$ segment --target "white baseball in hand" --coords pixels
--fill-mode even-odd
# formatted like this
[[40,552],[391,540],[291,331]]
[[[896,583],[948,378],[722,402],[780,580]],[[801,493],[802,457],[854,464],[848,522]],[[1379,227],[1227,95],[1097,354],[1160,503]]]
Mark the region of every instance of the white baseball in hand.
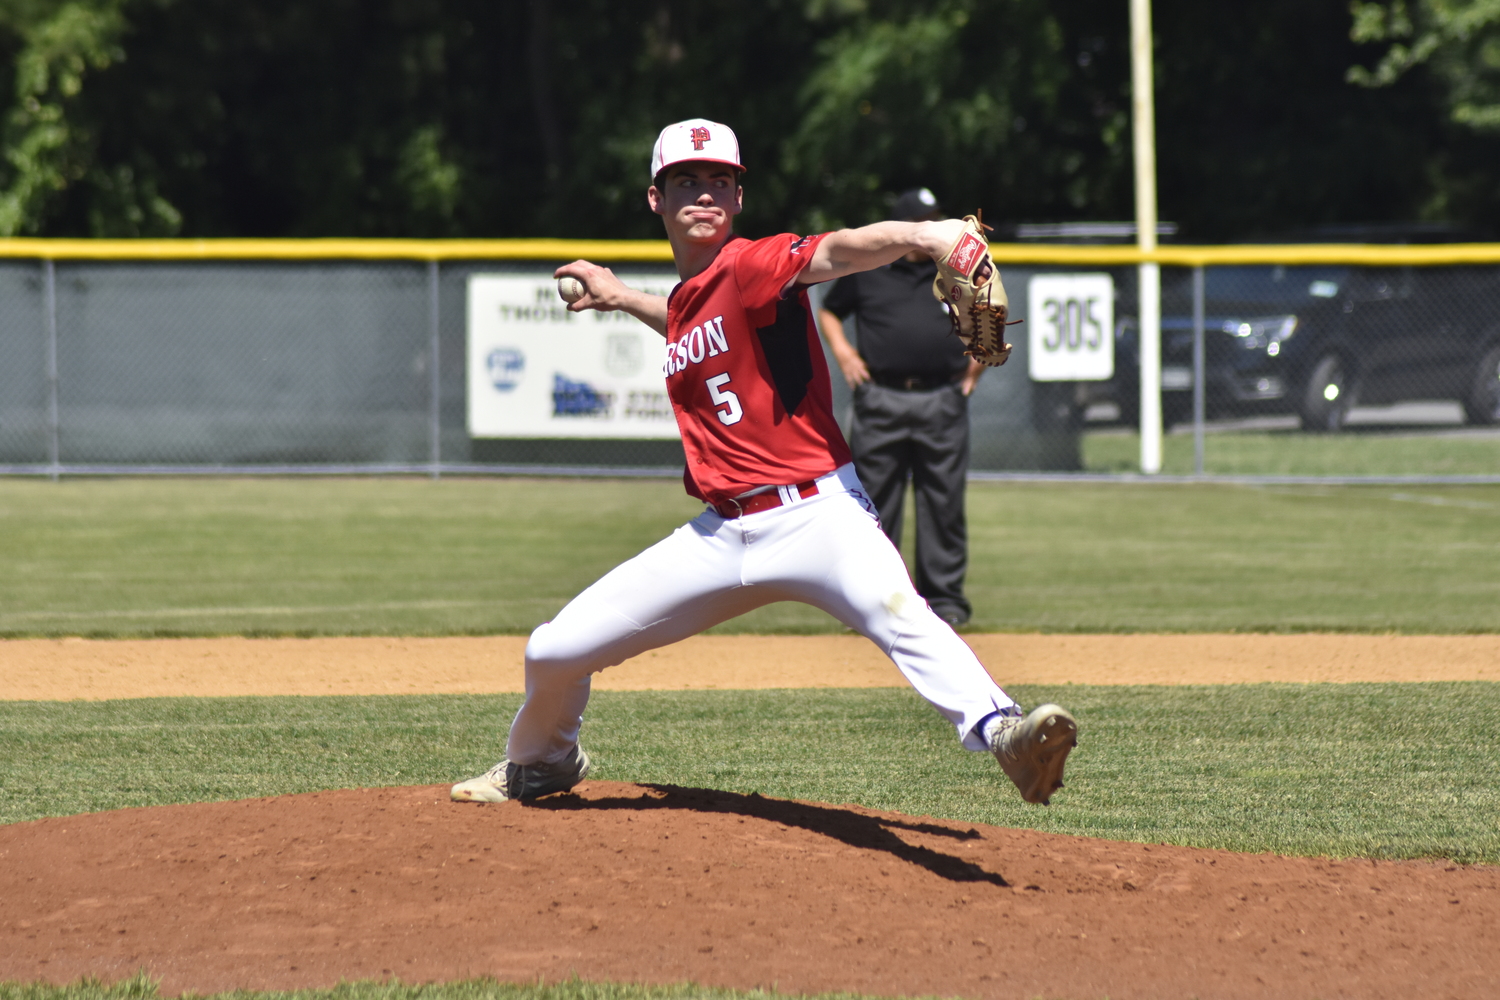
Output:
[[558,280],[558,293],[563,300],[569,303],[575,303],[585,295],[586,289],[582,282],[573,277],[564,277]]

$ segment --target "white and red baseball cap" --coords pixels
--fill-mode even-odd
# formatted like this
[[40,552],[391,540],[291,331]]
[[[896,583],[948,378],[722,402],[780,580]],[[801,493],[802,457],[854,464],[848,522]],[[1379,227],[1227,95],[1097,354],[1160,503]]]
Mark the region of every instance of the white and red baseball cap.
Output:
[[703,119],[690,119],[667,126],[661,131],[654,145],[651,164],[651,176],[653,180],[666,168],[679,162],[696,161],[728,164],[741,171],[745,169],[740,162],[740,151],[736,136],[728,126]]

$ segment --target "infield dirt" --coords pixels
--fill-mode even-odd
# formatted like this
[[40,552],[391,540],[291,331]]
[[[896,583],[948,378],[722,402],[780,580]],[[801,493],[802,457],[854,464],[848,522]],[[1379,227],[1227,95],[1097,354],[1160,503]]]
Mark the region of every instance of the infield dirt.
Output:
[[[1025,998],[1475,997],[1500,995],[1500,868],[1430,862],[1336,861],[1102,841],[701,789],[591,782],[534,804],[453,805],[442,787],[369,789],[70,816],[0,827],[0,980],[71,982],[86,974],[114,980],[144,969],[169,992],[330,986],[344,979],[447,980],[487,975],[509,980],[599,979],[901,995]],[[225,640],[4,642],[0,698],[133,697],[170,694],[335,694],[513,690],[522,640],[473,639]],[[1500,679],[1498,637],[1288,636],[967,636],[1004,683],[1222,683],[1246,681]],[[879,686],[902,683],[893,669],[854,637],[705,637],[623,665],[605,687]]]
[[[420,638],[353,637],[300,639],[14,640],[0,642],[0,700],[52,700],[192,696],[486,693],[523,691],[524,636]],[[1266,635],[1262,634],[1092,635],[971,634],[964,636],[1000,684],[1225,684],[1265,682],[1444,681],[1500,680],[1500,635],[1421,636],[1341,634]],[[733,689],[902,686],[905,680],[873,644],[858,635],[827,636],[699,636],[637,657],[594,677],[596,690]]]

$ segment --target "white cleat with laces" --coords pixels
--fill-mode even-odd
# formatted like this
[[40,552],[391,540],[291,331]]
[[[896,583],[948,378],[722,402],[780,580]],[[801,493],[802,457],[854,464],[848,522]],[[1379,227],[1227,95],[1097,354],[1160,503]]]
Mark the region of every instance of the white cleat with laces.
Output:
[[483,775],[453,785],[450,794],[452,800],[462,802],[501,802],[513,799],[526,800],[571,789],[587,776],[591,762],[586,752],[576,745],[569,756],[558,762],[522,765],[503,760]]
[[1063,772],[1068,754],[1077,744],[1077,723],[1070,713],[1056,704],[1044,704],[1024,716],[1003,716],[989,732],[988,745],[1004,771],[1016,785],[1025,801],[1048,805],[1052,794],[1063,787]]

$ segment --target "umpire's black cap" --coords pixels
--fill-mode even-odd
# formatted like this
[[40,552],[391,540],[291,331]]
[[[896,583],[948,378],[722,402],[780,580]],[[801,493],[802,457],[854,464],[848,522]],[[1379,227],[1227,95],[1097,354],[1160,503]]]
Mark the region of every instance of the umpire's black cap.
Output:
[[936,198],[929,188],[924,187],[906,191],[897,198],[890,213],[890,219],[898,221],[912,221],[942,215],[942,210]]

